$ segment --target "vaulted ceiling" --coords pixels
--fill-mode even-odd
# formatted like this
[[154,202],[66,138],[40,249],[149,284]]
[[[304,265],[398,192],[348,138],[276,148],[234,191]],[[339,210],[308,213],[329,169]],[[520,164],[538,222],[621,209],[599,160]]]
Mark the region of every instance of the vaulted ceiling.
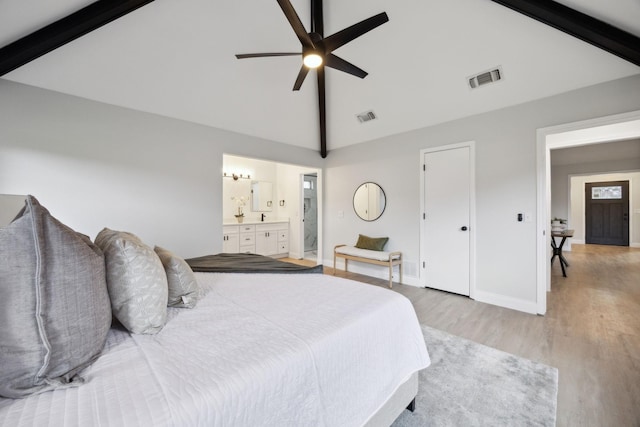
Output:
[[[324,0],[324,22],[327,35],[385,10],[390,22],[338,49],[336,54],[370,73],[364,80],[333,70],[326,70],[328,141],[329,150],[513,105],[583,87],[640,73],[639,66],[489,0],[440,0],[350,1]],[[291,90],[300,67],[300,57],[282,57],[236,60],[235,53],[298,51],[300,44],[275,0],[245,0],[225,2],[198,0],[156,0],[5,75],[5,79],[117,105],[313,149],[318,148],[316,79],[307,79],[298,93]],[[85,0],[60,0],[35,4],[29,1],[8,0],[0,3],[0,48],[91,3]],[[640,38],[640,3],[636,0],[561,0],[562,3]],[[500,66],[504,77],[500,82],[470,90],[467,77]],[[310,0],[290,0],[309,31]],[[379,118],[361,125],[355,115],[372,109]]]

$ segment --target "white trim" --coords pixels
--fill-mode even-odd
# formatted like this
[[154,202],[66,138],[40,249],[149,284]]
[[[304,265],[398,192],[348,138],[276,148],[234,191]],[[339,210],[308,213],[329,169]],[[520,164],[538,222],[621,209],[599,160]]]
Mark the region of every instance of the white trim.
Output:
[[519,299],[497,294],[481,291],[476,291],[476,301],[490,304],[532,314],[537,314],[537,304],[534,302]]
[[422,209],[425,203],[424,196],[425,193],[423,167],[425,154],[433,152],[448,150],[466,147],[469,147],[469,171],[470,183],[469,230],[470,234],[469,261],[469,297],[475,300],[476,292],[476,170],[476,158],[475,141],[464,142],[444,145],[420,150],[419,164],[420,178],[419,186],[420,192],[420,209],[418,218],[420,225],[419,247],[420,247],[419,261],[417,267],[418,277],[418,287],[425,287],[424,283],[426,279],[423,273],[423,255],[426,251],[426,240],[421,237],[424,236],[425,226]]
[[550,238],[546,233],[550,219],[550,149],[585,145],[640,137],[640,110],[636,111],[537,129],[537,144],[536,148],[537,170],[537,205],[536,252],[537,256],[536,263],[536,286],[537,314],[546,314],[546,291],[549,291],[551,278],[549,249],[550,245]]
[[[353,273],[360,274],[371,277],[382,279],[388,282],[389,279],[388,274],[388,268],[383,268],[370,266],[363,263],[353,262],[348,262],[348,272]],[[402,285],[408,285],[417,287],[421,287],[419,279],[417,276],[409,276],[404,271]],[[398,283],[399,276],[399,271],[397,267],[393,269],[393,278],[394,284]],[[333,259],[326,260],[325,258],[323,265],[327,266],[331,265],[334,269],[337,267],[333,263]],[[336,260],[338,267],[338,271],[344,271],[344,260],[340,261]]]
[[[324,248],[323,229],[324,220],[323,215],[324,210],[323,183],[323,169],[318,168],[316,171],[316,180],[317,188],[316,192],[317,202],[317,247],[317,259],[320,259],[322,256]],[[304,245],[303,250],[304,252]]]

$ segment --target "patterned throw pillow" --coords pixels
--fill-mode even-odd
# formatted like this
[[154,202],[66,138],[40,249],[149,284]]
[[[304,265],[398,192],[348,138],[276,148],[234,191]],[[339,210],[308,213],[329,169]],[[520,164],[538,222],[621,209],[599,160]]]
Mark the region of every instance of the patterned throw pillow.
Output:
[[113,314],[130,332],[138,334],[156,334],[163,328],[166,321],[166,310],[168,299],[168,288],[167,277],[161,262],[156,253],[136,236],[130,233],[112,230],[105,228],[97,235],[95,242],[104,252],[105,258],[107,285],[111,302]]
[[168,284],[168,306],[173,307],[192,308],[196,305],[199,295],[200,288],[193,272],[185,260],[172,253],[172,252],[161,247],[155,246],[154,250],[159,257],[164,267],[167,276]]

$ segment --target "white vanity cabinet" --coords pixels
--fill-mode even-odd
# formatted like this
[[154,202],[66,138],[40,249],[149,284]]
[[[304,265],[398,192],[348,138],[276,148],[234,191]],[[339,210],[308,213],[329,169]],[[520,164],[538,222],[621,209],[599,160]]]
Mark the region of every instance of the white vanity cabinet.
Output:
[[[268,256],[288,256],[288,240],[289,224],[285,222],[279,223],[256,224],[256,253]],[[286,244],[284,244],[284,239],[286,239]]]
[[289,252],[289,222],[271,222],[269,223],[226,225],[223,226],[223,252],[228,253],[256,253],[262,255],[276,257],[287,257]]
[[256,234],[256,253],[262,255],[271,255],[277,253],[277,230],[273,229],[273,230],[268,227],[258,227]]
[[223,226],[223,253],[237,253],[239,250],[239,228],[236,226]]
[[278,253],[281,254],[287,254],[288,257],[289,247],[289,235],[288,224],[286,224],[288,228],[280,228],[278,231]]
[[239,253],[255,253],[256,249],[255,244],[255,225],[238,225],[240,237],[239,240]]

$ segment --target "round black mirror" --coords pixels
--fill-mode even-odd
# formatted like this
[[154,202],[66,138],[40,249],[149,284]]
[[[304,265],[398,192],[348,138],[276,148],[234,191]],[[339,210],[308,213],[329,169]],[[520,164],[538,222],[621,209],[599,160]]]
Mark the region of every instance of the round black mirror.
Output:
[[375,221],[382,215],[386,207],[386,197],[384,192],[378,184],[371,182],[366,182],[358,187],[353,196],[353,202],[354,210],[358,217],[366,221]]

